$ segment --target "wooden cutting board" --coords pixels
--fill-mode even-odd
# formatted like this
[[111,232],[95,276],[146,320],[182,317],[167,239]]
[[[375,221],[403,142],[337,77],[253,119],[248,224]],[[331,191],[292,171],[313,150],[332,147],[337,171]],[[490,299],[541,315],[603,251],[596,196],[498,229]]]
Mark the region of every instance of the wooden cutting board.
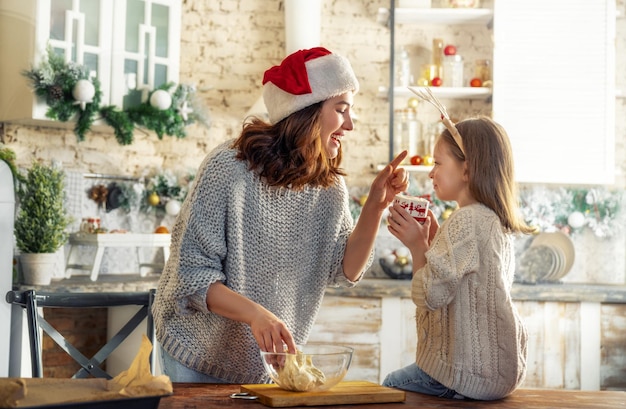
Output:
[[247,393],[258,397],[258,401],[267,406],[274,407],[313,406],[348,404],[382,403],[395,402],[405,402],[405,392],[400,390],[386,387],[371,382],[363,381],[345,381],[338,384],[334,387],[327,391],[313,392],[296,392],[284,390],[273,384],[254,384],[241,386],[241,392]]

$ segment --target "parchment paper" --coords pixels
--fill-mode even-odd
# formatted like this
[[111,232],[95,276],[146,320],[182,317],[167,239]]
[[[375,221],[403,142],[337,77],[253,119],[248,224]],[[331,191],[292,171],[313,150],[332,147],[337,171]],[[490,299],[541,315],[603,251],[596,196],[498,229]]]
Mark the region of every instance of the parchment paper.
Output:
[[173,394],[172,383],[167,375],[153,376],[150,372],[150,364],[149,357],[152,350],[152,344],[144,334],[139,351],[128,369],[111,380],[100,378],[74,379],[42,378],[0,378],[0,408],[20,408],[97,401],[103,401],[130,398],[162,396]]

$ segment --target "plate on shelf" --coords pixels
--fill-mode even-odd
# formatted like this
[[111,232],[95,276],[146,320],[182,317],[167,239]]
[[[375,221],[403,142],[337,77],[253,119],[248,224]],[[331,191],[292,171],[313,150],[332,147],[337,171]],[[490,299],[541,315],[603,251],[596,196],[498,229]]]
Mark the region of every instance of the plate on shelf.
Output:
[[557,248],[556,252],[562,252],[563,256],[563,263],[564,265],[559,274],[556,274],[549,279],[552,280],[558,280],[567,274],[572,268],[575,258],[575,247],[570,237],[562,232],[551,232],[547,233],[541,233],[534,238],[530,246],[532,247],[537,246],[547,246]]
[[519,281],[527,283],[532,283],[549,281],[549,278],[554,272],[557,267],[556,255],[551,247],[543,245],[537,245],[539,246],[530,247],[523,253],[521,257],[517,274]]

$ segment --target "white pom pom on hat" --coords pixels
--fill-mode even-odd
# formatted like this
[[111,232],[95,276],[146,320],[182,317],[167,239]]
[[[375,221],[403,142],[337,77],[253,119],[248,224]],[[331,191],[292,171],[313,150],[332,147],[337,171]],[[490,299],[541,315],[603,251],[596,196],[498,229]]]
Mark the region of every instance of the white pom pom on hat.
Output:
[[357,93],[360,85],[347,58],[333,53],[322,47],[315,48],[296,51],[285,58],[280,65],[273,67],[266,71],[263,80],[263,98],[268,111],[270,123],[275,124],[295,112],[314,104],[350,91]]

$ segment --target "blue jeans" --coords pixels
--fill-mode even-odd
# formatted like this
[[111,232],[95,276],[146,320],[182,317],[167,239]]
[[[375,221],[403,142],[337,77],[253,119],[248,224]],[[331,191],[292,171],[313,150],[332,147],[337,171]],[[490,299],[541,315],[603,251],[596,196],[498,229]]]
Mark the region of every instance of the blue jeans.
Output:
[[159,355],[161,367],[164,374],[168,376],[172,382],[177,383],[230,383],[226,381],[191,369],[182,364],[175,359],[162,348],[158,348],[161,352]]
[[455,391],[446,387],[428,375],[414,363],[401,369],[394,371],[387,375],[383,382],[383,386],[391,387],[445,398],[458,399],[465,399],[465,396],[459,394]]

